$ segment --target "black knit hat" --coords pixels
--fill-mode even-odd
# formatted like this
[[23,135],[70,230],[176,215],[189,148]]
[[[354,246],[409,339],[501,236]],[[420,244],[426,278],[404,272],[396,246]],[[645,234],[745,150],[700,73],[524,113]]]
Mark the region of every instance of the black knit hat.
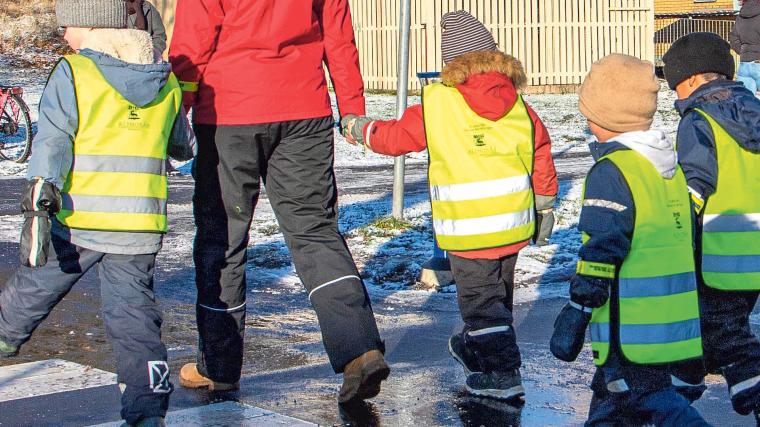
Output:
[[670,88],[674,89],[679,84],[694,75],[708,73],[716,73],[724,75],[729,79],[733,79],[735,71],[735,63],[730,51],[730,44],[717,34],[706,32],[697,32],[685,36],[677,40],[670,48],[663,57],[664,67],[664,74]]

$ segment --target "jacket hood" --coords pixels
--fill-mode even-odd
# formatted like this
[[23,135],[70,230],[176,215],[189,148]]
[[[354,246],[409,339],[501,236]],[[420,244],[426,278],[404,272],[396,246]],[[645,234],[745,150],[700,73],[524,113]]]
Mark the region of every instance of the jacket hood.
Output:
[[653,164],[662,177],[668,179],[672,179],[675,175],[677,167],[677,155],[673,141],[666,136],[664,132],[657,130],[650,130],[646,131],[638,131],[625,133],[618,136],[611,140],[620,144],[642,155]]
[[150,36],[147,32],[138,30],[118,29],[94,29],[83,41],[79,53],[84,56],[94,61],[108,83],[130,102],[140,107],[147,105],[154,100],[167,81],[171,71],[170,64],[157,59]]
[[742,83],[728,80],[714,80],[697,89],[688,99],[676,101],[676,108],[682,116],[697,108],[701,109],[717,121],[737,142],[740,146],[754,153],[760,153],[760,102],[753,93],[746,89]]
[[442,82],[449,86],[455,86],[463,96],[470,107],[479,115],[493,121],[501,119],[510,112],[517,100],[518,94],[517,90],[525,86],[527,79],[521,63],[513,57],[497,51],[481,51],[461,55],[446,65],[442,72]]
[[745,3],[742,7],[738,15],[743,18],[752,18],[760,15],[760,1],[754,0],[750,0]]

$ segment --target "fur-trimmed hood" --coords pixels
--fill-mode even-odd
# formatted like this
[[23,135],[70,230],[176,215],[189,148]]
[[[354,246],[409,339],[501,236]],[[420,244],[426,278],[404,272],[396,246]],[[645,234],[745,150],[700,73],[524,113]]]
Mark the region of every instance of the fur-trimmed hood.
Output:
[[524,87],[527,80],[521,63],[513,57],[497,51],[480,51],[461,55],[445,66],[442,73],[442,80],[444,84],[454,87],[460,92],[471,109],[479,115],[493,121],[501,119],[511,111],[518,99],[518,89]]
[[171,71],[171,65],[156,57],[150,35],[145,31],[125,29],[93,29],[83,41],[79,53],[94,61],[107,81],[128,100],[138,106],[145,106],[154,100],[167,81]]
[[510,79],[516,89],[520,90],[526,86],[527,78],[524,69],[520,61],[511,56],[499,51],[479,51],[465,54],[460,56],[453,60],[444,67],[441,75],[443,83],[449,86],[457,86],[467,82],[468,79],[474,75],[486,73],[496,72],[504,75]]

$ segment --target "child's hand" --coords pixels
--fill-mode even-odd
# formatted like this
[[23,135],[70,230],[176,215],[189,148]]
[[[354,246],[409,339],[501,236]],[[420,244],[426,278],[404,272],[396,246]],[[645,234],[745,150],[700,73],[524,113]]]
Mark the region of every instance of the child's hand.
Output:
[[363,134],[363,130],[367,124],[373,121],[367,117],[350,114],[343,117],[341,121],[341,132],[342,134],[350,144],[355,145],[359,144],[364,145],[365,143],[365,139]]

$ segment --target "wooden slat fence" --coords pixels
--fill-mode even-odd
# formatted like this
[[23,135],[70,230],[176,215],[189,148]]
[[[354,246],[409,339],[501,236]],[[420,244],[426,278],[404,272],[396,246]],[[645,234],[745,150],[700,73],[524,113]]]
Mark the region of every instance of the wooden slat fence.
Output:
[[[440,45],[441,35],[440,18],[445,13],[462,9],[468,11],[481,20],[494,35],[501,49],[524,62],[531,86],[579,85],[593,62],[610,53],[625,53],[649,60],[654,60],[654,19],[653,0],[412,0],[412,22],[410,54],[410,89],[419,89],[419,83],[415,76],[417,72],[441,70]],[[394,90],[396,86],[399,0],[350,0],[362,68],[367,88],[378,90]]]

